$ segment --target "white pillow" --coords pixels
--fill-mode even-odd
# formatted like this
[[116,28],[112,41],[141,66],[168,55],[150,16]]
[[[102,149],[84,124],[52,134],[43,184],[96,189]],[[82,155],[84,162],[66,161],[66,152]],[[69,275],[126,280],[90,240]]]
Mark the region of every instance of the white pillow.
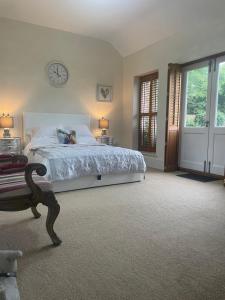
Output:
[[92,145],[94,145],[99,144],[93,136],[78,136],[77,139],[77,144]]
[[32,131],[31,143],[37,145],[41,145],[58,144],[59,142],[57,137],[57,133],[56,128],[55,126],[47,126],[49,127],[45,127],[33,128]]
[[38,138],[47,137],[55,137],[53,136],[57,137],[56,127],[54,126],[48,126],[50,127],[45,127],[33,128],[32,131],[32,137]]
[[32,128],[26,129],[25,138],[25,143],[26,145],[30,143],[33,137],[38,130],[40,128],[36,127],[34,128]]

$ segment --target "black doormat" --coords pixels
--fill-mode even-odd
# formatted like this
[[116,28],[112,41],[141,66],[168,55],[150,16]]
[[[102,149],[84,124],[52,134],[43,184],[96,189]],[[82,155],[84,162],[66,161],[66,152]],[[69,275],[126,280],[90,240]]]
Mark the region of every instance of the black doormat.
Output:
[[176,176],[184,178],[198,181],[203,182],[210,182],[219,180],[219,179],[214,177],[201,175],[197,174],[187,173],[183,174],[180,174]]

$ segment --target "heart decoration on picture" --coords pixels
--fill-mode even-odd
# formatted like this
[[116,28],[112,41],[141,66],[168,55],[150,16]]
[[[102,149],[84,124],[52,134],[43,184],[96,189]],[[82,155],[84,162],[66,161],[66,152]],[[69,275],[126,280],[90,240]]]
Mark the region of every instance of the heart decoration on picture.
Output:
[[109,94],[109,90],[110,89],[106,88],[107,89],[101,88],[101,92],[102,96],[106,99]]
[[107,86],[98,84],[97,87],[97,101],[106,102],[111,102],[112,100],[112,86]]

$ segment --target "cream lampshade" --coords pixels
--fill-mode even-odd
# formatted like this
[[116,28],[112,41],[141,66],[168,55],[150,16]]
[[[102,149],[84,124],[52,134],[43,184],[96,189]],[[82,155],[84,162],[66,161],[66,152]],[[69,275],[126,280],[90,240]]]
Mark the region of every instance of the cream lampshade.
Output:
[[5,138],[9,138],[11,137],[10,133],[9,128],[14,128],[14,122],[13,117],[12,117],[8,114],[3,114],[0,118],[0,128],[4,128],[4,130],[3,137]]
[[107,129],[109,129],[109,120],[108,120],[103,117],[103,118],[99,120],[99,128],[102,129],[102,136],[106,135],[107,133]]

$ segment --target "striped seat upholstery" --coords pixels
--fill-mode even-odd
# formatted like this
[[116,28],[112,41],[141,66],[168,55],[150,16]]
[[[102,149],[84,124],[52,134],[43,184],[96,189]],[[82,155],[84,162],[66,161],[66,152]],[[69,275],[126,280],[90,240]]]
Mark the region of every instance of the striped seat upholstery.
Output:
[[20,155],[14,155],[10,154],[4,155],[5,154],[0,154],[0,175],[8,174],[13,173],[23,172],[24,171],[28,161],[27,157]]
[[[31,189],[27,186],[24,175],[24,172],[20,172],[18,173],[14,173],[10,174],[0,175],[0,199],[14,196],[23,195],[27,195],[31,194]],[[42,177],[38,176],[37,174],[33,174],[32,178],[33,178],[34,182],[37,183],[40,188],[44,191],[48,190],[52,190],[51,183],[47,181]]]

